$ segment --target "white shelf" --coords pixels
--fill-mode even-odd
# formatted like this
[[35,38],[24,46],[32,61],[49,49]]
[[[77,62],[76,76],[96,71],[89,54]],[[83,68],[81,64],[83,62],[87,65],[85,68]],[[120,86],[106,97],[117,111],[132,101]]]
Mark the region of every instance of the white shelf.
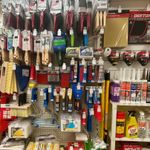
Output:
[[150,103],[131,103],[117,102],[111,102],[113,101],[109,102],[113,105],[120,106],[136,106],[141,107],[139,106],[146,107],[150,107]]
[[150,138],[129,138],[123,137],[125,138],[115,138],[116,141],[122,141],[135,142],[150,142]]

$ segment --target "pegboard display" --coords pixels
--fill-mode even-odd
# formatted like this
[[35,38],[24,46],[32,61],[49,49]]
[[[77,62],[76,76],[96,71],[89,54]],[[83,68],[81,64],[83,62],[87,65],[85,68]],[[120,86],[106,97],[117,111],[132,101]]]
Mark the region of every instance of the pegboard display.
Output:
[[[3,114],[5,109],[10,111],[7,117],[0,117],[0,133],[5,133],[8,128],[8,137],[13,140],[17,139],[21,140],[25,139],[30,142],[29,149],[36,146],[47,149],[53,145],[53,150],[58,150],[59,144],[67,146],[65,150],[69,150],[73,147],[76,150],[90,150],[109,149],[114,150],[116,141],[122,141],[116,135],[117,125],[122,126],[117,121],[118,117],[122,118],[126,115],[122,112],[117,115],[117,110],[127,112],[133,111],[136,105],[145,107],[150,101],[150,46],[150,21],[149,0],[127,0],[129,1],[117,0],[40,0],[36,1],[32,0],[23,0],[15,1],[3,0],[0,19],[0,65],[1,69],[0,74],[0,114]],[[122,132],[123,140],[128,141],[124,129]],[[146,116],[150,121],[150,112],[146,113],[147,114],[143,117],[146,121]],[[137,134],[137,138],[132,141],[137,141],[141,138]],[[150,140],[145,136],[143,140],[146,142]],[[137,115],[137,122],[142,118]],[[124,107],[131,106],[128,110]],[[117,108],[123,106],[123,110]],[[145,109],[137,110],[139,112]]]

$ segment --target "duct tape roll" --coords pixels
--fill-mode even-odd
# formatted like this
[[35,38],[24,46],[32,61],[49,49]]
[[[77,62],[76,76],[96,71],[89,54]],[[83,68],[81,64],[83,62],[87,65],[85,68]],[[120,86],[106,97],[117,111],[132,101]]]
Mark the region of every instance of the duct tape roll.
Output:
[[112,50],[112,49],[108,47],[109,48],[105,48],[104,52],[104,56],[107,57],[111,54]]

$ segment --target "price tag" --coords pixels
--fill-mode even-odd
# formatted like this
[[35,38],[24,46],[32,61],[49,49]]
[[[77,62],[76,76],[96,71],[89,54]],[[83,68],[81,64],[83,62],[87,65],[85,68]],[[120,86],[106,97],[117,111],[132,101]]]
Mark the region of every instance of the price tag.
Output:
[[104,34],[104,28],[101,28],[100,30],[100,34]]
[[19,37],[18,36],[14,36],[13,41],[13,47],[17,48],[19,45]]
[[107,9],[108,7],[108,1],[106,0],[98,0],[98,5],[97,9]]
[[36,65],[36,71],[39,71],[39,65]]
[[17,99],[17,97],[15,93],[13,95],[13,100],[16,101]]
[[13,67],[13,71],[17,70],[16,69],[16,64],[14,62]]
[[42,88],[40,91],[40,96],[43,96],[44,95],[43,90]]
[[48,93],[52,93],[52,88],[53,87],[49,86],[48,91]]
[[28,89],[27,92],[28,95],[31,95],[31,89]]
[[90,114],[91,116],[94,115],[94,109],[92,107],[90,110]]

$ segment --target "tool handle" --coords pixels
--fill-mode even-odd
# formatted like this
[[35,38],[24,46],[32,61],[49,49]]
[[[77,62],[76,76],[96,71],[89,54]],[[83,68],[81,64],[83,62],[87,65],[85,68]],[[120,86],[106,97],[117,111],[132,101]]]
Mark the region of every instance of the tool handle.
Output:
[[45,63],[43,64],[48,65],[49,61],[49,53],[47,49],[45,49],[44,61]]
[[38,49],[36,59],[36,64],[39,65],[40,65],[41,61],[40,60],[40,53]]
[[87,130],[88,132],[92,132],[92,116],[90,114],[90,109],[88,110],[87,123]]
[[88,46],[89,38],[88,40],[88,35],[87,34],[83,36],[83,42],[84,46]]
[[74,41],[75,39],[74,34],[72,34],[71,37],[71,47],[74,47],[75,43],[74,45]]

